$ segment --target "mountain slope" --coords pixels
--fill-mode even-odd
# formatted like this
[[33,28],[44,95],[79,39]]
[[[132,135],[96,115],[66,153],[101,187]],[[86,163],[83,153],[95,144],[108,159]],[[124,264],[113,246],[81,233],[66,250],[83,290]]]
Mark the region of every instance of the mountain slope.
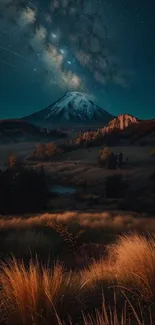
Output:
[[116,130],[114,129],[123,130],[134,124],[138,124],[140,121],[140,120],[133,116],[128,114],[121,114],[117,117],[116,117],[110,121],[106,127],[106,129],[110,131],[111,130]]
[[32,122],[33,123],[37,123],[41,125],[46,124],[51,126],[56,124],[65,126],[66,125],[95,125],[95,124],[104,126],[106,124],[114,117],[106,111],[95,104],[90,100],[88,95],[78,92],[69,92],[53,104],[42,110],[26,117],[24,119]]
[[149,120],[140,120],[135,117],[128,114],[122,114],[112,120],[104,127],[94,131],[90,131],[82,133],[79,137],[77,143],[82,143],[82,145],[86,142],[97,146],[102,144],[111,145],[115,145],[121,142],[126,145],[130,144],[145,145],[155,145],[155,119]]

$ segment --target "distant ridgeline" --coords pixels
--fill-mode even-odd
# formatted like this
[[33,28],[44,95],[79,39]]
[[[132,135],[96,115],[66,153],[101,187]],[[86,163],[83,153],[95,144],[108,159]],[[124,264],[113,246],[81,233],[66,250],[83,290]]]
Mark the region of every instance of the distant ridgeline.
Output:
[[68,137],[66,133],[60,130],[54,129],[56,130],[42,129],[34,125],[33,124],[23,120],[11,119],[13,120],[0,120],[0,132],[1,138],[0,140],[4,141],[7,140],[14,140],[18,141],[22,140],[41,139],[47,137],[52,138],[63,138]]

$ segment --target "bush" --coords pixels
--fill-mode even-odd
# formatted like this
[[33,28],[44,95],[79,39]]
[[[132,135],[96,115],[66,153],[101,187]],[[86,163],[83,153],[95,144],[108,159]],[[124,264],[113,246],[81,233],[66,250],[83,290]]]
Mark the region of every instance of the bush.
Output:
[[18,157],[13,154],[10,154],[8,158],[7,165],[8,168],[11,169],[17,169],[22,168],[23,164],[22,160]]
[[19,170],[15,169],[8,169],[4,171],[0,171],[0,213],[24,213],[34,211],[38,211],[41,209],[45,208],[48,201],[48,189],[47,185],[46,178],[43,168],[24,168]]
[[128,182],[125,180],[124,179],[122,175],[118,174],[114,175],[113,175],[106,178],[105,185],[105,189],[106,197],[109,198],[120,198],[124,196],[125,192],[125,191],[128,187]]

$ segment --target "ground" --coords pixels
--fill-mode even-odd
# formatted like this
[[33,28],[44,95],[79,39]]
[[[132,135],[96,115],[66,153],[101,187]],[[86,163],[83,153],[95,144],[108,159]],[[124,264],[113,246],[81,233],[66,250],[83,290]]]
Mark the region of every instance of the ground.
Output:
[[[122,173],[125,177],[129,177],[132,185],[135,188],[147,185],[146,183],[148,180],[154,169],[155,163],[154,159],[150,155],[152,147],[132,146],[122,146],[110,147],[111,151],[119,154],[121,151],[123,154],[125,159],[128,158],[128,163],[126,167],[120,171],[121,170],[112,171],[106,170],[97,166],[97,158],[99,151],[103,146],[98,147],[94,147],[89,149],[79,149],[65,154],[61,157],[60,161],[47,163],[43,164],[49,175],[55,176],[59,178],[62,183],[82,184],[83,181],[86,181],[88,185],[92,186],[102,184],[107,176],[111,175],[113,173]],[[12,153],[24,159],[35,149],[36,144],[34,141],[29,143],[15,143],[4,145],[0,145],[0,165],[1,167],[6,163],[8,155]],[[27,162],[30,164],[35,163],[31,162]]]
[[[130,207],[123,210],[118,208],[119,200],[104,198],[104,182],[106,177],[115,173],[121,173],[129,180],[131,192],[137,191],[131,201],[142,191],[145,196],[145,190],[150,190],[149,178],[154,170],[155,161],[150,155],[152,147],[130,146],[111,147],[112,152],[118,153],[123,152],[124,158],[128,157],[128,162],[124,169],[113,171],[98,167],[97,158],[99,151],[102,147],[87,149],[81,149],[68,153],[63,154],[59,161],[44,163],[45,170],[50,184],[63,184],[77,188],[76,194],[54,195],[45,211],[34,214],[6,216],[0,215],[0,258],[3,263],[0,274],[0,299],[1,303],[0,312],[0,324],[7,325],[35,324],[40,325],[51,324],[55,325],[122,324],[148,325],[155,324],[154,302],[155,292],[155,234],[154,214],[141,212],[132,211]],[[4,166],[10,153],[23,158],[26,164],[37,165],[37,163],[26,159],[35,148],[36,143],[26,143],[0,146],[0,166]],[[103,313],[99,314],[103,307]]]
[[[111,151],[118,154],[122,152],[124,156],[124,159],[128,158],[127,165],[122,169],[112,170],[108,170],[104,168],[99,168],[97,162],[97,157],[100,150],[104,146],[80,149],[68,153],[64,153],[58,161],[43,163],[46,172],[48,176],[49,183],[62,184],[76,187],[78,195],[78,199],[70,195],[62,198],[61,196],[52,201],[52,207],[58,210],[69,209],[87,210],[91,208],[98,209],[98,199],[91,196],[92,195],[97,195],[101,197],[99,209],[118,209],[118,202],[113,203],[102,200],[104,196],[104,185],[106,177],[115,174],[122,174],[129,182],[129,191],[134,192],[136,197],[138,192],[144,195],[151,186],[150,176],[154,171],[155,161],[150,154],[153,148],[145,146],[137,146],[132,145],[128,146],[122,146],[110,147]],[[26,159],[35,148],[36,144],[33,142],[28,143],[21,143],[19,144],[15,143],[8,145],[0,145],[0,166],[2,167],[7,160],[8,155],[12,153],[24,159],[26,164],[35,165],[39,165],[35,162],[26,160]],[[82,200],[80,196],[80,195],[82,195]]]

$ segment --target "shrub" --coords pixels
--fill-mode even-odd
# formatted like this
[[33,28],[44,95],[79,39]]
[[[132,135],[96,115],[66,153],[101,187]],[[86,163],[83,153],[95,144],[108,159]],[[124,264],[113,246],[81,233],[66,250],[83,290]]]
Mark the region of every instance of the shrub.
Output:
[[8,165],[10,168],[14,168],[17,162],[17,159],[15,155],[11,154],[10,156],[9,154],[8,161]]
[[63,150],[56,145],[55,142],[49,142],[51,143],[43,144],[40,143],[36,145],[36,148],[32,155],[31,157],[30,155],[30,159],[41,160],[46,160],[44,161],[50,160],[54,157],[56,157],[63,153]]
[[105,185],[105,189],[106,197],[109,198],[120,198],[124,196],[125,192],[125,191],[128,187],[128,183],[123,177],[121,174],[117,174],[115,175],[109,176],[106,178]]
[[13,154],[10,154],[8,158],[7,165],[8,168],[11,169],[18,169],[23,167],[23,163],[21,159]]

